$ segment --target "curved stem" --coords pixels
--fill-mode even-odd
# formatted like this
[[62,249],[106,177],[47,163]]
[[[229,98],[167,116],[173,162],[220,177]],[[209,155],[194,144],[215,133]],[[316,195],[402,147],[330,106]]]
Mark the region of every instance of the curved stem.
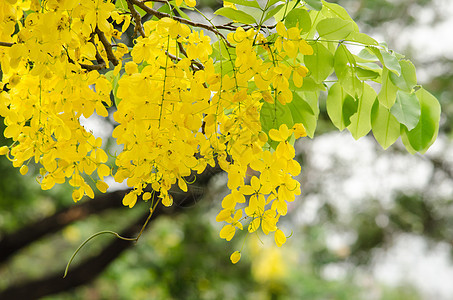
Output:
[[100,235],[105,234],[112,234],[116,236],[118,238],[127,241],[135,241],[138,239],[136,238],[126,238],[121,236],[117,233],[112,231],[102,231],[94,234],[85,240],[76,250],[72,255],[66,266],[65,271],[63,277],[64,279],[67,275],[68,271],[70,265],[77,254],[85,244],[86,244],[92,239]]

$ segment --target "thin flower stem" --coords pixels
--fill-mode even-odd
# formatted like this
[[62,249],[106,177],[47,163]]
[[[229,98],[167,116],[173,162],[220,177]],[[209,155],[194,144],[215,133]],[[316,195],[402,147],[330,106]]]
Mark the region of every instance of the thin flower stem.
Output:
[[153,214],[157,206],[160,202],[160,198],[159,198],[150,210],[150,212],[138,235],[134,238],[130,238],[124,237],[113,231],[107,230],[98,232],[94,234],[85,240],[76,250],[72,255],[67,264],[65,270],[63,277],[64,278],[66,277],[69,269],[69,267],[75,257],[78,253],[89,241],[98,236],[104,234],[111,234],[120,239],[126,241],[131,241],[137,243],[143,233]]
[[102,231],[94,234],[85,240],[76,250],[72,255],[70,259],[67,264],[63,277],[64,278],[66,277],[69,269],[69,267],[75,257],[80,250],[85,245],[91,240],[96,237],[103,234],[110,234],[114,235],[118,238],[127,241],[134,241],[137,239],[135,238],[126,238],[121,236],[117,233],[112,231]]

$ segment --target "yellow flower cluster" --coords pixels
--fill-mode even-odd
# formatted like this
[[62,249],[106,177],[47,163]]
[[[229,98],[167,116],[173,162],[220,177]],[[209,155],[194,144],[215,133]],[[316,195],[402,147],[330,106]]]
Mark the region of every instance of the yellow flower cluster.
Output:
[[[300,173],[300,165],[294,160],[295,150],[288,141],[291,136],[298,138],[306,135],[303,124],[295,124],[291,129],[284,123],[266,133],[262,131],[260,120],[261,107],[265,101],[273,104],[277,101],[284,105],[292,101],[292,93],[288,86],[291,78],[296,86],[301,86],[308,70],[297,62],[294,52],[286,51],[296,44],[301,47],[300,53],[307,55],[312,53],[311,47],[302,39],[298,28],[284,29],[285,36],[280,33],[285,27],[282,23],[277,23],[278,38],[274,41],[268,41],[259,31],[251,29],[246,31],[241,28],[228,35],[229,42],[235,45],[235,65],[231,74],[231,79],[228,75],[223,76],[222,83],[234,82],[227,89],[220,88],[215,92],[212,103],[222,107],[213,114],[217,119],[220,136],[219,138],[225,146],[225,151],[217,153],[219,164],[228,174],[228,187],[233,191],[222,200],[222,209],[215,220],[227,222],[220,232],[220,237],[231,241],[237,229],[243,230],[243,224],[247,224],[250,234],[261,228],[264,234],[274,233],[276,245],[280,246],[287,240],[284,234],[277,226],[280,216],[287,214],[287,202],[293,201],[300,192],[300,184],[292,178]],[[268,138],[277,143],[275,150],[268,148]],[[236,263],[240,256],[234,254],[231,259]]]
[[[98,115],[107,117],[108,113],[105,106],[111,106],[110,96],[111,86],[109,81],[95,70],[89,71],[82,69],[81,64],[93,65],[91,61],[100,56],[105,61],[109,61],[98,36],[94,34],[97,27],[109,37],[113,31],[113,27],[107,20],[114,8],[113,4],[98,0],[88,0],[78,1],[64,0],[34,1],[9,1],[0,3],[0,24],[1,40],[14,43],[10,48],[0,48],[0,60],[2,71],[2,90],[0,94],[0,115],[5,118],[6,129],[3,135],[15,141],[8,154],[15,167],[21,167],[21,173],[25,174],[28,170],[27,164],[32,160],[42,166],[39,171],[42,189],[50,189],[57,183],[62,183],[69,179],[69,183],[74,187],[73,198],[75,202],[85,195],[94,198],[93,188],[85,181],[83,174],[90,175],[96,171],[99,179],[95,185],[101,192],[105,192],[108,186],[102,179],[110,174],[110,168],[105,164],[108,158],[102,147],[102,140],[95,137],[80,124],[79,119],[82,115],[88,119],[95,111]],[[16,25],[20,28],[19,34],[12,35]],[[23,11],[36,10],[26,15]]]
[[[169,189],[176,183],[183,192],[188,190],[186,176],[204,171],[207,165],[219,165],[228,175],[228,187],[232,192],[222,200],[222,209],[216,219],[226,223],[219,236],[229,241],[245,225],[250,233],[260,229],[266,234],[273,233],[278,247],[285,243],[287,237],[277,226],[280,216],[287,215],[287,204],[300,194],[300,185],[294,178],[302,170],[295,159],[295,151],[290,141],[306,135],[303,124],[285,124],[276,118],[272,129],[264,131],[260,121],[262,104],[284,105],[292,101],[291,81],[299,88],[308,71],[301,63],[301,55],[312,55],[312,49],[300,36],[300,28],[286,28],[281,22],[276,25],[276,34],[266,37],[257,29],[245,30],[239,27],[218,43],[220,56],[214,57],[211,38],[169,17],[145,22],[132,50],[121,44],[116,45],[116,51],[109,53],[103,37],[109,42],[120,35],[107,20],[111,17],[125,31],[129,26],[131,18],[117,11],[112,3],[99,0],[74,0],[22,1],[9,0],[0,10],[2,39],[15,44],[9,48],[0,48],[0,59],[5,89],[0,95],[0,115],[4,117],[6,125],[5,136],[14,140],[12,147],[0,147],[0,154],[7,154],[24,175],[29,170],[26,166],[31,159],[43,166],[40,170],[42,189],[49,189],[56,183],[68,181],[74,187],[73,198],[76,202],[85,195],[93,197],[93,191],[82,174],[91,175],[96,169],[99,179],[95,186],[103,193],[108,188],[103,178],[111,174],[100,138],[96,138],[80,125],[79,118],[91,116],[95,110],[98,115],[107,117],[112,87],[109,81],[92,68],[92,61],[109,62],[114,54],[119,62],[114,71],[115,76],[124,69],[118,82],[116,110],[113,116],[118,125],[111,134],[124,149],[116,156],[114,178],[118,182],[126,181],[133,190],[124,197],[123,204],[132,208],[140,195],[145,201],[151,198],[150,192],[144,192],[147,186],[158,194],[163,204],[169,207],[173,202]],[[24,17],[19,6],[25,3],[41,13],[29,13],[19,34],[11,37],[19,19]],[[240,252],[234,252],[231,259],[235,264],[240,258]],[[195,1],[185,0],[186,6],[195,6]],[[122,58],[129,54],[131,59],[123,64]]]

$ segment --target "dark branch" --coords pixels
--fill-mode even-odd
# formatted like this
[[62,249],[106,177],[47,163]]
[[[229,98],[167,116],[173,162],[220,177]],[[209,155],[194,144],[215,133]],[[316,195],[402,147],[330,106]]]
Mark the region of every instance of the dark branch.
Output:
[[[37,299],[45,296],[70,290],[77,287],[88,283],[97,277],[123,252],[134,244],[133,242],[116,239],[106,246],[99,255],[87,259],[74,268],[70,268],[69,272],[66,278],[62,279],[63,270],[49,276],[39,279],[19,284],[8,288],[0,293],[0,299]],[[190,189],[188,193],[174,193],[175,205],[170,208],[166,208],[162,206],[158,206],[154,212],[150,222],[152,222],[161,215],[174,215],[182,212],[184,207],[196,202],[204,195],[205,188],[211,178],[216,174],[222,171],[217,165],[213,168],[208,167],[203,173],[197,176],[196,185],[189,185]],[[127,237],[135,236],[141,229],[148,215],[148,213],[137,220],[119,235]],[[77,219],[75,215],[60,215],[63,223],[67,224],[72,220]],[[117,197],[122,198],[124,191],[118,193]],[[190,201],[187,195],[189,192],[191,194]]]
[[[102,250],[97,256],[87,259],[79,265],[71,270],[66,278],[62,278],[63,270],[41,279],[23,283],[17,285],[0,292],[0,299],[38,299],[45,296],[70,290],[87,283],[99,276],[106,268],[113,261],[123,252],[128,248],[133,245],[133,242],[116,239]],[[146,218],[146,216],[142,216],[120,234],[126,236],[131,236],[135,234],[140,230],[141,226]],[[160,215],[160,211],[156,211],[154,219]]]
[[[11,256],[23,248],[50,234],[57,232],[73,222],[81,220],[93,214],[98,214],[106,210],[123,207],[122,200],[128,189],[121,191],[117,191],[106,194],[97,195],[95,199],[80,203],[64,209],[51,216],[30,224],[22,228],[17,231],[4,236],[0,240],[0,263],[4,262]],[[202,195],[205,187],[210,178],[221,171],[219,167],[211,168],[209,166],[205,172],[197,176],[196,185],[193,184],[188,186],[189,190],[187,194],[178,194],[182,196],[175,197],[175,204],[185,206],[187,195],[193,195],[197,197]]]
[[16,43],[5,42],[1,42],[0,40],[0,46],[7,47],[11,47]]
[[3,237],[0,241],[0,263],[4,262],[11,256],[23,248],[47,235],[54,233],[60,230],[73,222],[81,220],[93,214],[98,214],[106,210],[116,208],[122,207],[122,200],[126,192],[127,191],[117,191],[112,193],[97,195],[95,199],[77,204],[58,212],[53,215],[31,224]]
[[107,55],[108,60],[115,66],[119,64],[118,60],[113,53],[113,49],[112,46],[105,36],[103,32],[97,27],[96,26],[95,33],[98,35],[99,39],[103,45]]
[[135,27],[134,31],[135,33],[139,32],[142,37],[144,37],[146,36],[141,22],[141,17],[137,10],[135,8],[130,0],[126,0],[127,4],[133,18],[134,18],[135,22]]

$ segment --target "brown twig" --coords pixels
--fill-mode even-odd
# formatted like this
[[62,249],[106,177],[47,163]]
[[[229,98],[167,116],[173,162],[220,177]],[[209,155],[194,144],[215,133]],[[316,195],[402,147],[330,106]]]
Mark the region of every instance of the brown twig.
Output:
[[134,6],[131,2],[131,0],[126,0],[127,4],[133,18],[134,18],[135,22],[135,27],[134,31],[135,33],[139,32],[142,37],[145,37],[145,33],[141,22],[141,17],[137,10],[136,10]]
[[102,69],[106,67],[106,63],[105,61],[100,54],[98,50],[96,50],[96,60],[98,64],[96,65],[90,65],[79,63],[79,64],[82,68],[90,71],[91,70],[98,70]]
[[16,43],[5,42],[1,42],[0,40],[0,46],[7,47],[11,47]]
[[113,53],[113,49],[112,46],[105,36],[103,32],[97,27],[96,26],[95,33],[98,35],[99,39],[103,45],[107,55],[108,60],[115,66],[119,64],[118,60]]
[[[196,70],[204,70],[204,65],[201,63],[197,61],[193,60],[191,60],[191,63],[194,68],[194,70],[196,66]],[[185,49],[181,43],[179,42],[177,42],[179,50],[184,56],[188,57],[187,53]]]

